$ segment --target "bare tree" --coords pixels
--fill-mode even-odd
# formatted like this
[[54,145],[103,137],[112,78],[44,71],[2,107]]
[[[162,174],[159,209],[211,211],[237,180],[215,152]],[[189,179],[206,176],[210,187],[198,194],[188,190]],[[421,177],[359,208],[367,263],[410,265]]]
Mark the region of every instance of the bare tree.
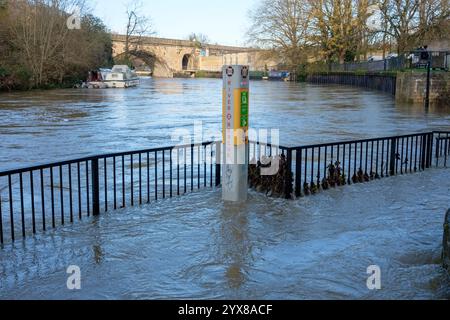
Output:
[[[6,9],[2,10],[2,19],[0,23],[0,38],[4,38],[5,54],[0,50],[0,62],[15,79],[20,87],[39,87],[54,84],[61,84],[66,80],[84,77],[90,68],[97,68],[103,64],[107,64],[111,55],[112,45],[111,40],[106,28],[100,20],[92,16],[83,14],[84,0],[8,0]],[[77,22],[74,29],[71,23],[75,18]]]
[[439,0],[381,0],[380,4],[380,8],[387,27],[384,31],[387,35],[395,39],[398,53],[402,53],[416,45],[426,38],[432,38],[443,32],[448,33],[448,19],[449,17],[448,2]]
[[[340,62],[358,60],[362,57],[366,58],[371,49],[382,49],[384,57],[387,49],[387,43],[396,45],[398,53],[402,53],[416,45],[432,39],[448,38],[450,30],[448,0],[272,0],[261,0],[259,6],[250,13],[252,24],[248,33],[251,42],[275,53],[284,58],[288,65],[293,66],[300,64],[305,61],[307,52],[312,51],[316,60],[335,61]],[[372,11],[376,11],[375,19]]]
[[7,31],[6,33],[7,25],[7,11],[6,2],[1,2],[4,0],[0,0],[0,60],[5,52],[2,47],[5,47],[6,41]]
[[125,57],[126,61],[130,61],[130,51],[137,51],[142,44],[143,37],[151,35],[155,33],[152,29],[151,19],[147,15],[142,14],[143,8],[143,4],[141,0],[131,0],[126,6],[127,23],[126,27],[125,42]]
[[306,56],[304,51],[308,44],[308,28],[310,24],[309,6],[307,0],[262,0],[260,4],[254,10],[249,13],[252,23],[250,28],[247,34],[250,42],[256,45],[270,50],[274,53],[284,57],[286,65],[290,68],[295,69],[301,63],[306,62]]
[[84,6],[84,0],[17,0],[9,2],[8,13],[9,23],[8,23],[11,36],[11,42],[15,48],[18,48],[32,74],[32,78],[34,86],[39,86],[46,83],[49,69],[58,61],[58,54],[62,48],[71,30],[67,27],[67,20],[73,8],[78,8],[80,12]]
[[422,42],[432,39],[448,38],[450,30],[450,21],[449,23],[450,13],[448,1],[436,0],[420,0],[419,11],[419,24],[418,31],[415,38],[412,38],[417,41]]
[[200,33],[191,33],[187,38],[188,40],[196,43],[196,46],[200,48],[204,46],[205,45],[210,43],[210,40],[208,36],[204,34]]
[[72,73],[76,75],[84,73],[84,77],[87,70],[96,69],[103,66],[107,66],[112,64],[112,39],[106,27],[100,19],[89,14],[82,17],[81,24],[81,29],[76,32],[71,32],[68,37],[68,41],[64,42],[63,48],[59,53],[61,63],[57,64],[59,73],[59,80],[61,83],[65,76]]
[[381,6],[384,18],[389,26],[385,32],[389,35],[396,39],[398,53],[400,53],[407,49],[410,36],[416,31],[418,30],[418,15],[420,0],[409,0],[405,1],[401,0],[382,0]]

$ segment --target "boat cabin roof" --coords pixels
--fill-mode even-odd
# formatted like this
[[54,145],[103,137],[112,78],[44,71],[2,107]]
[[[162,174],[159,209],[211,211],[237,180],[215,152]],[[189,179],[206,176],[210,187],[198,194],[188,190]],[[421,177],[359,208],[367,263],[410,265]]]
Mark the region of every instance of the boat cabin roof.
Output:
[[112,69],[112,72],[126,72],[132,70],[126,65],[114,65]]

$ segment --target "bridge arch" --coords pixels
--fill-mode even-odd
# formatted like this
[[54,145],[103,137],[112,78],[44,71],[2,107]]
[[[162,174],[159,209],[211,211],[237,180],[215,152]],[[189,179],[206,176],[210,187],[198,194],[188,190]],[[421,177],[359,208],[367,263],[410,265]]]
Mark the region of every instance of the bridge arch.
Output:
[[192,54],[184,54],[182,58],[182,70],[193,70],[194,68],[194,56],[193,58]]
[[[173,72],[166,62],[162,59],[152,52],[144,50],[133,50],[129,52],[130,56],[142,61],[151,71],[152,75],[156,77],[173,77]],[[123,53],[115,57],[120,59],[120,58],[124,57],[125,53]],[[140,66],[135,66],[136,67],[142,67]],[[136,61],[133,62],[136,63]]]

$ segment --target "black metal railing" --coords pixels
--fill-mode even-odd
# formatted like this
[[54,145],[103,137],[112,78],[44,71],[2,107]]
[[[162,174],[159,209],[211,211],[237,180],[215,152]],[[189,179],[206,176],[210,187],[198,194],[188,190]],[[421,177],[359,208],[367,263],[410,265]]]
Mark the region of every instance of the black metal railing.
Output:
[[328,64],[321,62],[317,62],[310,67],[312,72],[357,72],[361,71],[372,72],[384,72],[388,71],[393,72],[405,69],[425,68],[431,56],[432,68],[436,69],[449,70],[450,66],[450,51],[437,51],[413,50],[397,56],[373,61],[352,62],[338,63],[337,62]]
[[20,169],[0,172],[0,243],[4,243],[7,237],[14,241],[32,234],[62,225],[110,210],[138,205],[191,192],[208,186],[211,187],[220,185],[220,161],[216,161],[217,153],[220,143],[216,142],[207,142],[199,144],[193,144],[95,156]]
[[370,72],[391,71],[396,71],[405,68],[407,60],[407,58],[403,56],[398,57],[394,57],[386,59],[375,61],[353,62],[349,62],[341,64],[337,63],[329,64],[328,71],[336,72],[343,71],[366,71]]
[[435,152],[436,166],[442,166],[447,167],[447,164],[450,153],[450,132],[437,132],[435,133],[436,137],[436,147]]
[[303,196],[336,186],[365,182],[385,177],[422,171],[433,166],[433,153],[436,167],[447,167],[447,160],[450,154],[450,132],[429,132],[415,134],[340,142],[295,147],[287,149],[287,158],[293,173],[292,188],[293,194],[286,196]]
[[376,90],[388,93],[394,95],[396,94],[396,75],[370,74],[356,74],[341,72],[336,73],[315,73],[307,75],[307,82],[315,84],[338,84],[354,86],[359,87]]
[[256,141],[249,141],[249,162],[255,162],[259,160],[264,156],[266,157],[270,157],[278,155],[282,155],[282,154],[286,156],[289,150],[289,147]]
[[[181,195],[208,187],[217,187],[221,184],[222,142],[206,142],[205,143],[166,147],[88,157],[9,171],[0,172],[0,244],[51,229],[111,210],[150,203],[158,200]],[[291,147],[287,147],[255,142],[249,142],[249,162],[255,162],[262,158],[283,155],[287,166],[292,171],[284,181],[286,198],[311,194],[335,186],[363,182],[394,175],[422,171],[434,165],[446,167],[450,153],[450,132],[440,131],[389,137]]]

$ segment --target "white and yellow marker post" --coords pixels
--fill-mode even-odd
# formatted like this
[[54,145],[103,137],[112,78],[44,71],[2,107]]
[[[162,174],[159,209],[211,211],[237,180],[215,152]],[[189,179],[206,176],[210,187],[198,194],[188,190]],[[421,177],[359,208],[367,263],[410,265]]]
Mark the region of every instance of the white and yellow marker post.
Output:
[[248,184],[248,154],[249,150],[248,145],[249,111],[249,67],[241,65],[231,65],[223,67],[223,142],[224,152],[222,178],[222,183],[223,201],[240,202],[247,200]]

